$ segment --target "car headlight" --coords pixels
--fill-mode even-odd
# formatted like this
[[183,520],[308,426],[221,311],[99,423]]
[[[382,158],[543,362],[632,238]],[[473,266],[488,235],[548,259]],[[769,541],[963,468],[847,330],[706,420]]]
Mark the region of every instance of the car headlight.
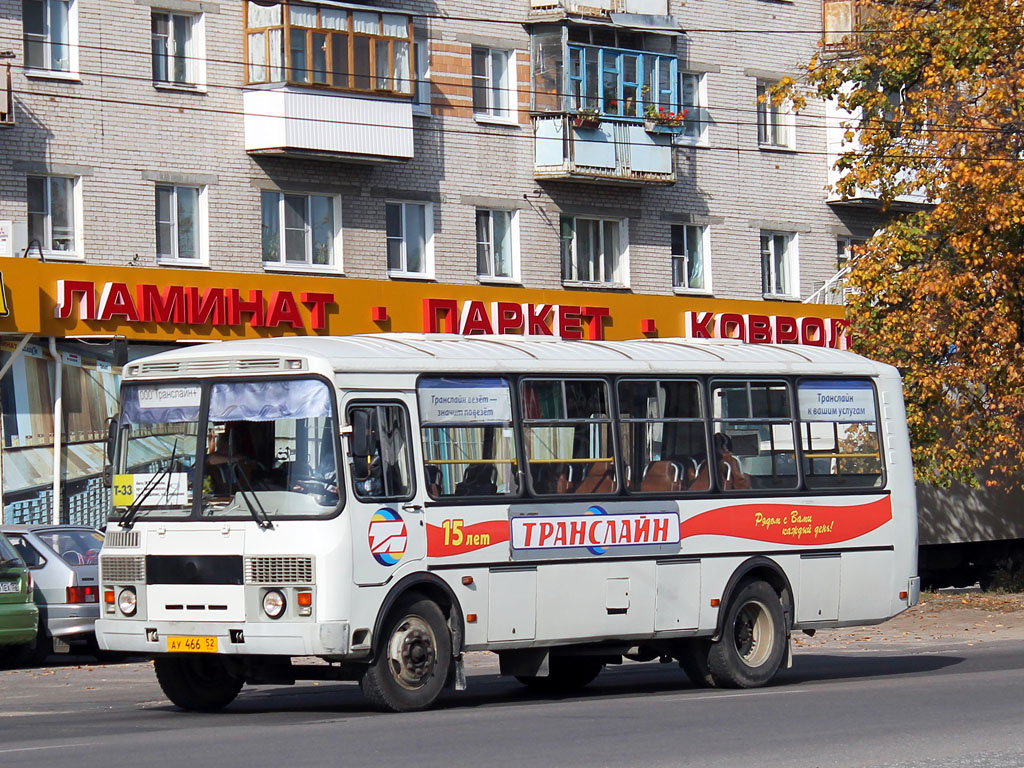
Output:
[[278,619],[283,615],[286,607],[286,601],[283,593],[278,590],[268,590],[263,596],[262,603],[263,609],[266,615],[272,619]]
[[135,614],[137,610],[137,596],[134,588],[124,588],[118,596],[118,606],[122,614],[126,616],[131,616]]

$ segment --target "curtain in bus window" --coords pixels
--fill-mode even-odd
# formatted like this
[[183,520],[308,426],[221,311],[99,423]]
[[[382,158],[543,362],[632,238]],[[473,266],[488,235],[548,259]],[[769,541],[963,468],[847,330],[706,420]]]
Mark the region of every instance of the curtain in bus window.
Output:
[[193,422],[198,421],[201,390],[198,384],[169,384],[125,386],[123,394],[122,417],[125,424],[159,424]]
[[330,391],[323,382],[311,380],[237,382],[222,384],[215,384],[211,389],[209,421],[267,421],[283,419],[296,419],[329,416],[331,412]]

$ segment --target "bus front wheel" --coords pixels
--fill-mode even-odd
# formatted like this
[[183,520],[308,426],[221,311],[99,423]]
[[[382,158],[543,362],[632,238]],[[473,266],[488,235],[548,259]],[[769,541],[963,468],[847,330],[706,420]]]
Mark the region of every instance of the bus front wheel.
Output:
[[417,595],[409,595],[400,599],[388,616],[375,659],[363,674],[360,683],[364,695],[373,706],[384,711],[403,712],[428,708],[439,696],[445,684],[452,658],[451,639],[443,612],[435,602]]
[[743,585],[730,600],[720,639],[712,644],[708,652],[708,668],[716,686],[750,688],[765,685],[774,677],[784,658],[786,639],[785,619],[779,596],[771,586],[762,581],[750,581]]
[[197,654],[189,657],[173,656],[156,657],[154,664],[157,679],[162,690],[172,703],[185,710],[212,711],[221,709],[229,704],[236,698],[244,683],[244,678],[230,669],[224,659],[213,655]]

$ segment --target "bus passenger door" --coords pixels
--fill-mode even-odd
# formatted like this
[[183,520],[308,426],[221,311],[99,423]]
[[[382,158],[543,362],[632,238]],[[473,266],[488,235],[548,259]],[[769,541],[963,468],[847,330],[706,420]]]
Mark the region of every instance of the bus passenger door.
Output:
[[426,547],[426,537],[423,516],[423,490],[417,487],[409,413],[416,403],[411,395],[393,392],[376,398],[366,393],[355,394],[344,402],[345,423],[351,428],[346,453],[349,500],[344,514],[349,515],[352,534],[353,576],[357,585],[376,585],[386,583],[411,563],[424,560]]

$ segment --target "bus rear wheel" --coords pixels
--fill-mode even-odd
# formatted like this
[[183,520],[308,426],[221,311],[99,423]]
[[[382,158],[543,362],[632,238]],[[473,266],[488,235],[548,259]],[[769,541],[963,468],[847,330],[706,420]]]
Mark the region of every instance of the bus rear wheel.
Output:
[[779,596],[771,586],[762,581],[750,581],[740,587],[729,603],[721,638],[712,644],[708,652],[708,669],[716,685],[724,687],[752,688],[765,685],[774,677],[784,658],[786,639],[785,619]]
[[384,711],[401,712],[421,710],[432,705],[444,688],[452,658],[451,638],[443,612],[435,602],[417,595],[409,595],[400,599],[388,616],[375,659],[362,675],[360,685],[364,695],[373,706]]
[[156,676],[161,688],[170,701],[182,709],[201,711],[214,711],[224,708],[236,698],[244,683],[243,677],[231,670],[224,659],[214,655],[198,654],[190,657],[169,656],[157,657],[154,662]]
[[601,659],[583,656],[562,656],[551,658],[549,662],[549,676],[515,676],[519,682],[534,690],[548,692],[569,692],[581,689],[594,680],[603,669],[604,663]]

